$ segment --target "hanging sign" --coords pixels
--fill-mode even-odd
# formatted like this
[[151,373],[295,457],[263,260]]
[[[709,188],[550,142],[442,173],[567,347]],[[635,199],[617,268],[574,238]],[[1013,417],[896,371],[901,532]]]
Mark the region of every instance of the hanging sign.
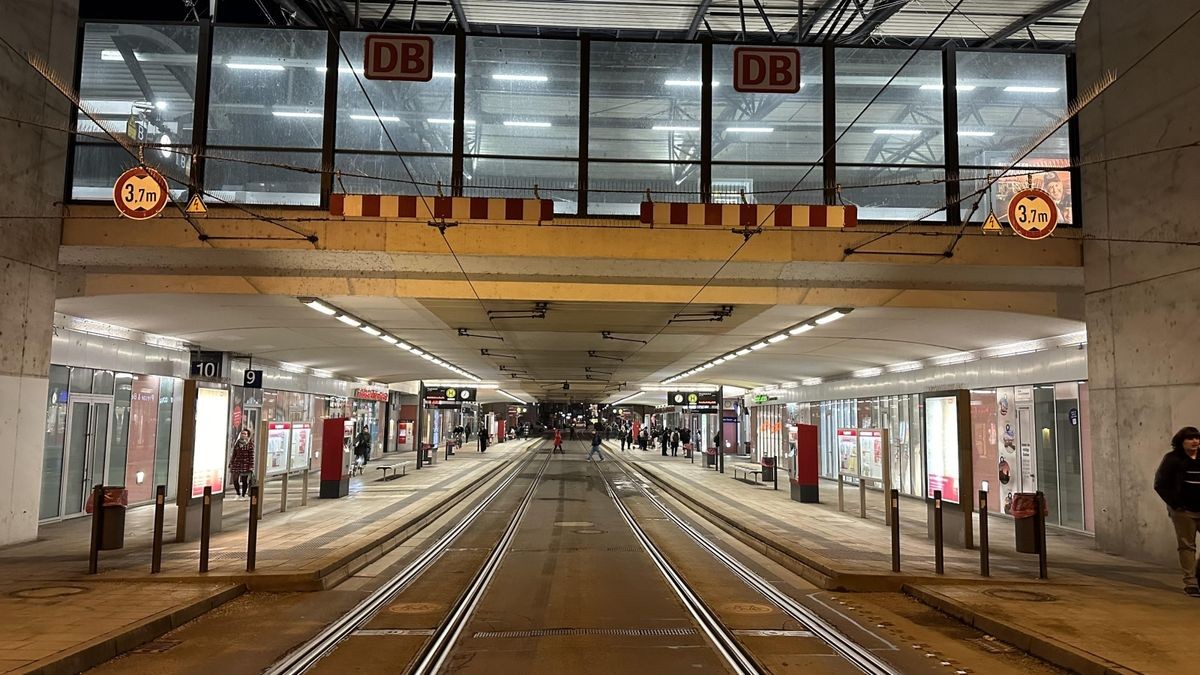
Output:
[[248,388],[261,389],[263,380],[263,370],[245,370],[243,378],[243,387]]
[[1008,206],[1008,221],[1014,232],[1021,237],[1032,240],[1037,240],[1050,236],[1056,227],[1058,219],[1058,210],[1051,196],[1044,191],[1037,189],[1026,189],[1014,195]]
[[378,34],[366,36],[364,52],[364,76],[370,80],[382,80],[428,82],[433,78],[433,40],[426,36],[396,35],[386,35]]
[[445,387],[426,387],[424,402],[427,407],[449,409],[457,408],[464,403],[474,402],[477,397],[477,390],[473,388]]
[[982,231],[985,233],[995,233],[1002,232],[1002,226],[994,212],[989,214],[982,226]]
[[158,215],[167,203],[169,195],[166,180],[156,170],[146,167],[135,167],[123,172],[114,184],[113,199],[118,211],[127,218],[138,220],[148,219]]
[[207,206],[204,203],[199,194],[193,194],[190,199],[185,208],[185,212],[190,215],[205,216],[208,212]]
[[794,94],[801,89],[800,50],[795,48],[755,48],[739,47],[734,50],[734,89],[741,93],[777,93]]

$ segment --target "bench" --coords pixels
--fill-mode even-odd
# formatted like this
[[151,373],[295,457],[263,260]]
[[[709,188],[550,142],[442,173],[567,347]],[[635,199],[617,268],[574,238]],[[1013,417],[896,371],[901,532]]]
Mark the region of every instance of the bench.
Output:
[[762,474],[763,468],[760,464],[739,463],[730,465],[736,478],[739,472],[747,479],[753,475],[755,484],[759,482],[759,476]]
[[[409,462],[405,461],[392,464],[389,465],[377,466],[377,470],[383,471],[383,476],[382,480],[388,480],[396,477],[405,475]],[[391,472],[391,475],[389,479],[389,472]]]

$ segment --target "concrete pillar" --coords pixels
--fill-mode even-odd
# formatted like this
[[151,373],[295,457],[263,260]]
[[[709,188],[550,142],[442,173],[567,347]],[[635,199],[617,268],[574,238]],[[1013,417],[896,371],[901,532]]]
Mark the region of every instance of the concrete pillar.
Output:
[[[0,347],[0,545],[36,538],[41,478],[48,375],[67,140],[66,134],[0,119]],[[77,30],[78,0],[0,0],[0,35],[18,49],[44,57],[67,82],[71,81]],[[7,116],[63,127],[68,124],[70,104],[9,49],[0,45],[0,111]]]
[[[1200,241],[1200,151],[1190,148],[1092,164],[1083,169],[1083,223],[1090,240],[1084,244],[1086,317],[1089,339],[1089,377],[1097,542],[1104,550],[1174,565],[1175,544],[1165,508],[1152,489],[1153,475],[1175,429],[1200,423],[1200,247],[1151,241]],[[1154,46],[1197,9],[1197,1],[1159,0],[1091,0],[1078,32],[1078,82],[1083,92],[1105,72],[1113,69],[1121,79],[1083,112],[1080,121],[1083,160],[1119,157],[1196,141],[1200,136],[1200,75],[1195,66],[1200,34],[1200,20],[1192,21],[1159,47]],[[1149,57],[1134,67],[1133,63],[1153,49]]]

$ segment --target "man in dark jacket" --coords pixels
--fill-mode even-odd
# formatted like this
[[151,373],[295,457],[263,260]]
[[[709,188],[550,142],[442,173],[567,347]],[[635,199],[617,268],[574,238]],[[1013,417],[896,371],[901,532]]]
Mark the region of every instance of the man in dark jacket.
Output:
[[1172,451],[1164,456],[1155,474],[1154,489],[1166,504],[1176,533],[1179,561],[1184,579],[1184,592],[1191,596],[1200,598],[1200,589],[1197,582],[1196,538],[1200,524],[1200,431],[1194,427],[1183,427],[1172,438]]

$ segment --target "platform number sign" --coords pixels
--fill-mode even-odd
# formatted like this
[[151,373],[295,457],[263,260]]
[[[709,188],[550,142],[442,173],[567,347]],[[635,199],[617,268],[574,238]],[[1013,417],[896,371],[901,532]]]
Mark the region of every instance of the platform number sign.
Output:
[[248,388],[253,388],[262,389],[263,371],[259,370],[249,370],[249,369],[244,372],[243,383],[243,387]]
[[213,351],[197,351],[191,353],[190,372],[192,378],[196,379],[217,380],[223,375],[224,353]]
[[1008,209],[1009,224],[1017,235],[1030,240],[1037,240],[1050,236],[1056,227],[1058,219],[1057,208],[1050,194],[1038,189],[1028,189],[1017,193],[1010,202]]
[[169,195],[166,181],[160,173],[148,167],[135,167],[123,172],[114,184],[113,197],[115,206],[122,215],[131,219],[142,220],[151,218],[160,214],[168,200]]

